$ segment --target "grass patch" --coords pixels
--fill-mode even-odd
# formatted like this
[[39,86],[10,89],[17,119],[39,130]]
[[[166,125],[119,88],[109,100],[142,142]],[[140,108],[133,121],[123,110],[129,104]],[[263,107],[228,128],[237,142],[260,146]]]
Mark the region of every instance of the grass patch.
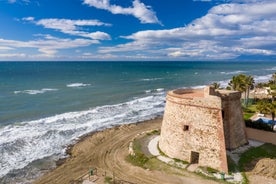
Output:
[[146,154],[141,153],[137,153],[134,155],[128,155],[127,160],[134,165],[141,167],[146,168],[145,165],[149,159],[149,158],[144,155]]
[[209,173],[219,173],[219,171],[213,168],[205,166],[200,166],[199,168],[203,171]]
[[205,168],[207,169],[207,172],[212,173],[219,173],[219,171],[213,168],[209,167]]
[[160,130],[154,130],[145,134],[149,135],[147,136],[154,135],[160,135]]
[[247,120],[251,118],[254,114],[255,113],[244,113],[243,116],[244,120]]
[[158,143],[157,148],[161,156],[169,157],[160,149],[159,144]]
[[145,168],[145,165],[149,159],[144,153],[143,153],[141,148],[142,148],[141,144],[136,140],[134,140],[133,143],[133,149],[135,154],[133,155],[128,155],[126,159],[128,160],[126,161],[128,161],[134,165]]
[[242,172],[243,179],[242,184],[249,184],[249,181],[245,173],[246,172]]
[[227,156],[228,170],[229,174],[233,173],[233,172],[237,171],[238,167],[237,169],[237,166],[234,161],[230,156]]
[[243,109],[243,112],[248,113],[256,113],[257,111],[257,105],[251,105]]
[[104,183],[111,184],[113,180],[112,179],[111,177],[107,176],[104,178]]
[[267,143],[263,145],[258,147],[251,148],[245,152],[241,154],[239,162],[239,167],[241,171],[245,171],[245,167],[249,164],[254,160],[261,158],[270,158],[275,159],[276,157],[276,146],[272,144],[268,143]]
[[171,170],[171,166],[167,165],[169,164],[164,163],[156,158],[157,157],[152,157],[154,158],[150,158],[148,162],[146,163],[146,167],[151,170],[155,170],[164,171],[167,173],[171,173],[170,170]]
[[175,158],[173,158],[174,161],[180,163],[185,164],[183,165],[189,164],[189,162]]
[[[211,180],[221,183],[229,184],[230,183],[225,180],[222,180],[215,177],[208,176],[200,172],[197,172],[196,174],[201,177],[205,179]],[[201,169],[203,169],[202,167]]]

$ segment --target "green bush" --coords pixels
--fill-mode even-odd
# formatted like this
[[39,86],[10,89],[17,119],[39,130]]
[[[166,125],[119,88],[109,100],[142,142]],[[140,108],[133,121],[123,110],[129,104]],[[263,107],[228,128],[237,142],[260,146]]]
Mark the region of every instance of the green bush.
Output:
[[246,119],[245,122],[246,127],[257,129],[262,130],[269,131],[273,131],[271,125],[257,121],[253,121],[249,119]]

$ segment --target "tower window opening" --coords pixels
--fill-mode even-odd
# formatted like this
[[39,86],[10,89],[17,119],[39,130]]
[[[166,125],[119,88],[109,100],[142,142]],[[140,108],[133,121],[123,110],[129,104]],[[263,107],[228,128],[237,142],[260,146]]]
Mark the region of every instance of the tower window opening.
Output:
[[185,131],[189,131],[189,126],[188,125],[184,125],[183,131],[184,130]]

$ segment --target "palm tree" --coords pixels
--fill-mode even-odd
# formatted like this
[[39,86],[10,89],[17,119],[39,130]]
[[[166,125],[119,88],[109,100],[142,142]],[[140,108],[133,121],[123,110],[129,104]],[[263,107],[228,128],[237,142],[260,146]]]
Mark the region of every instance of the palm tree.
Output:
[[246,76],[243,74],[241,74],[237,76],[233,76],[229,83],[227,84],[232,88],[230,89],[238,91],[242,92],[245,91],[245,80]]
[[219,89],[220,87],[220,83],[215,82],[211,85],[216,89]]
[[272,76],[273,84],[276,85],[276,71]]
[[251,91],[254,87],[254,84],[255,82],[253,77],[249,75],[250,76],[246,76],[245,81],[246,91],[245,100],[245,104],[247,107],[248,103],[249,95],[250,89]]
[[254,86],[254,80],[252,76],[247,76],[243,74],[241,74],[237,76],[233,76],[231,81],[230,81],[228,85],[234,90],[239,91],[243,93],[244,91],[245,103],[246,107],[248,104],[248,103],[250,88],[251,90]]

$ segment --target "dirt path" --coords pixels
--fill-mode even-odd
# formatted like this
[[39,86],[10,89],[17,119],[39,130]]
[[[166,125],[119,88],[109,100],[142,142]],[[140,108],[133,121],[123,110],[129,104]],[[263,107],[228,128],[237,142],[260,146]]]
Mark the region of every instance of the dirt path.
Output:
[[60,184],[64,183],[68,184],[72,180],[76,179],[88,172],[89,168],[94,167],[98,168],[98,176],[100,176],[96,183],[103,183],[105,175],[112,177],[114,174],[116,178],[134,183],[152,184],[157,183],[163,184],[168,183],[181,183],[198,184],[202,183],[206,184],[218,183],[218,182],[207,180],[192,173],[185,171],[179,175],[169,175],[164,172],[153,170],[155,171],[149,171],[132,165],[124,160],[128,153],[128,147],[129,143],[136,135],[145,131],[161,128],[161,118],[141,123],[121,126],[99,132],[85,138],[85,139],[74,146],[71,151],[71,157],[67,159],[65,163],[53,171],[33,183],[38,184],[55,183]]

